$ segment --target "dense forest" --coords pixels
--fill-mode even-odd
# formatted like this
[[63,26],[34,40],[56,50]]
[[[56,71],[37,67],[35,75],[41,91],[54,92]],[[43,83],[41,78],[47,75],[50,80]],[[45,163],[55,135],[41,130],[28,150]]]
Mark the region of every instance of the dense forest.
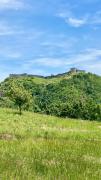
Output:
[[[26,110],[30,110],[30,111],[42,113],[64,117],[77,118],[93,120],[101,120],[101,77],[94,74],[88,73],[74,69],[73,69],[68,72],[54,76],[42,77],[44,76],[34,76],[25,74],[19,75],[11,75],[0,84],[0,106],[3,107],[7,107],[16,108],[18,103],[21,111],[21,107]],[[19,94],[20,98],[19,100],[17,94]],[[21,104],[22,99],[23,99],[23,103]]]

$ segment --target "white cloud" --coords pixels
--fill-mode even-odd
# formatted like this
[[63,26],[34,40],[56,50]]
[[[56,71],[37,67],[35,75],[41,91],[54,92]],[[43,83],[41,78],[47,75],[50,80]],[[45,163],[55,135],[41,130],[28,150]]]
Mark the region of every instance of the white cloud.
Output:
[[86,24],[88,20],[88,15],[85,15],[83,18],[79,17],[81,18],[76,18],[73,14],[73,13],[69,11],[65,13],[59,13],[57,16],[61,18],[68,24],[73,27],[80,27]]
[[[31,60],[22,60],[22,62],[19,61],[20,70],[19,68],[16,72],[17,73],[22,73],[26,72],[30,74],[36,74],[45,75],[49,75],[50,73],[48,72],[49,68],[56,69],[61,68],[65,70],[63,71],[68,71],[71,67],[75,67],[86,70],[87,71],[95,73],[101,75],[101,63],[100,59],[101,55],[101,49],[88,49],[83,52],[76,54],[73,55],[66,58],[54,58],[50,57],[34,58]],[[15,69],[12,71],[11,69],[7,69],[7,73],[10,74],[8,73],[14,73]],[[3,75],[3,73],[3,72],[1,72],[1,77],[0,79],[3,79],[3,76],[6,77],[8,75]],[[2,67],[0,68],[6,72],[5,69],[7,67]],[[48,70],[45,70],[46,68]],[[43,69],[44,67],[45,69]]]
[[15,9],[16,10],[24,8],[25,6],[24,2],[21,0],[0,0],[0,9]]
[[101,24],[101,11],[97,11],[94,13],[86,13],[83,15],[81,16],[83,17],[78,17],[77,13],[76,15],[71,11],[67,10],[67,12],[62,10],[61,12],[56,15],[56,16],[61,18],[69,25],[73,27],[81,27],[85,25],[93,25],[93,29],[94,27],[94,25],[98,25]]
[[71,25],[71,26],[75,27],[79,27],[84,25],[85,23],[86,25],[86,19],[78,19],[70,17],[71,18],[69,18],[65,21]]
[[49,67],[54,68],[65,67],[63,68],[70,66],[70,67],[77,66],[84,66],[85,68],[85,65],[92,65],[101,64],[101,60],[99,63],[99,59],[101,56],[101,49],[87,49],[87,50],[81,53],[77,54],[75,54],[66,58],[67,57],[63,58],[52,58],[44,57],[36,59],[31,60],[26,63],[29,63],[30,67],[33,65],[43,66],[44,67]]
[[77,65],[84,65],[84,67],[86,63],[87,65],[90,64],[95,63],[95,64],[99,63],[99,58],[101,58],[101,49],[87,49],[87,50],[81,53],[72,55],[70,58],[68,58],[67,64],[70,65],[74,64]]

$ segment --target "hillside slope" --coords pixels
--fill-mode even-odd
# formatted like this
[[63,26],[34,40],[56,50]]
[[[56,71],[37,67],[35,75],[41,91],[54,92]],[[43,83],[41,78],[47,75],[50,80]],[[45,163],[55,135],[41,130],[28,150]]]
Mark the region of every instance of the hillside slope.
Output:
[[85,179],[92,180],[96,180],[100,179],[101,175],[101,122],[94,122],[78,120],[57,118],[57,117],[43,115],[27,112],[23,112],[23,116],[19,116],[14,110],[6,109],[0,109],[0,179],[17,179],[21,180],[25,179],[46,180],[52,179],[77,180]]
[[[30,104],[30,110],[35,112],[39,112],[47,114],[55,115],[65,117],[78,118],[94,120],[94,119],[99,120],[101,120],[101,77],[90,73],[80,72],[76,71],[78,72],[70,72],[50,77],[33,77],[29,75],[23,75],[11,76],[1,83],[0,90],[2,92],[6,95],[13,83],[17,84],[18,87],[22,85],[26,91],[30,92],[32,96],[32,104]],[[14,107],[14,105],[5,95],[5,99],[1,99],[0,103],[2,107]]]

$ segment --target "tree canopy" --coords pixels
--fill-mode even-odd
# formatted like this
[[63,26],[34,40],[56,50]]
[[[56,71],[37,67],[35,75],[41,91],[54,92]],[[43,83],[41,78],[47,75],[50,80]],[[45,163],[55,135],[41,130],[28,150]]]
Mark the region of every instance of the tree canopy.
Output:
[[14,107],[14,105],[18,106],[20,112],[22,109],[26,109],[30,108],[31,111],[49,114],[59,116],[66,117],[79,118],[93,120],[101,120],[101,77],[90,73],[80,72],[81,73],[70,74],[66,74],[66,73],[62,75],[46,78],[42,77],[42,80],[38,79],[38,77],[21,77],[23,76],[15,77],[11,77],[7,78],[4,82],[2,82],[0,86],[0,90],[5,94],[4,100],[2,103],[0,100],[0,105],[4,107],[5,106]]

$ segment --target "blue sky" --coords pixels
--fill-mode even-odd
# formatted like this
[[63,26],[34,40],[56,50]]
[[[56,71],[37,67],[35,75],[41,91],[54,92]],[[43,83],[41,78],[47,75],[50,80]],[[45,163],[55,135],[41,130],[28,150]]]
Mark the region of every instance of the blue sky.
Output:
[[0,80],[2,80],[6,77],[11,73],[23,73],[36,74],[47,75],[60,73],[68,71],[71,67],[75,67],[101,75],[101,0],[37,0],[0,0]]

